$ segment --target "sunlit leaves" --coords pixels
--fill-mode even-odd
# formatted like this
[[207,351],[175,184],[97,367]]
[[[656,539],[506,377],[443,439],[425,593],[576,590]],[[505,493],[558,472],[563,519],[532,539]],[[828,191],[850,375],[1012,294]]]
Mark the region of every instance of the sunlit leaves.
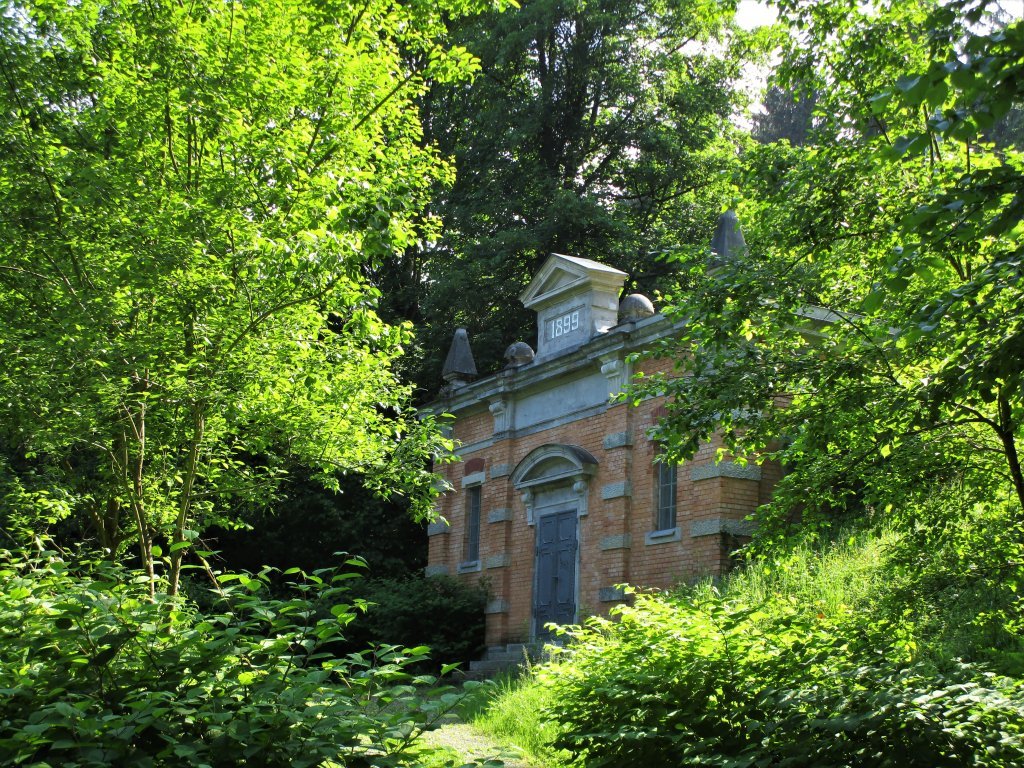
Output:
[[[739,454],[765,450],[788,463],[776,497],[776,508],[869,514],[919,501],[937,486],[956,481],[965,500],[999,501],[1012,491],[1024,505],[1024,484],[1016,452],[1022,417],[1022,340],[1020,154],[1011,147],[995,152],[972,135],[964,145],[959,121],[993,119],[1015,100],[1018,24],[978,26],[973,4],[887,3],[870,6],[796,1],[782,4],[796,33],[782,70],[818,94],[821,119],[813,148],[769,147],[747,155],[746,201],[739,207],[751,253],[695,284],[676,309],[687,322],[675,352],[689,376],[642,389],[672,394],[675,406],[658,433],[687,456],[720,430],[726,446]],[[700,258],[688,260],[700,273]]]
[[413,495],[423,511],[432,493],[423,458],[435,448],[432,429],[412,418],[391,363],[409,341],[409,329],[386,327],[372,312],[378,295],[364,283],[363,269],[422,237],[419,215],[434,184],[451,171],[425,144],[413,100],[435,79],[450,81],[469,75],[477,65],[463,49],[446,47],[445,6],[415,3],[196,2],[85,2],[73,4],[7,3],[0,19],[5,75],[0,94],[3,150],[0,168],[5,214],[0,223],[0,349],[6,361],[0,380],[0,429],[17,487],[38,498],[40,489],[66,488],[107,549],[120,550],[142,533],[141,552],[154,534],[167,535],[174,564],[184,552],[186,521],[216,521],[226,498],[266,499],[276,473],[252,460],[283,449],[322,472],[366,472],[376,486]]

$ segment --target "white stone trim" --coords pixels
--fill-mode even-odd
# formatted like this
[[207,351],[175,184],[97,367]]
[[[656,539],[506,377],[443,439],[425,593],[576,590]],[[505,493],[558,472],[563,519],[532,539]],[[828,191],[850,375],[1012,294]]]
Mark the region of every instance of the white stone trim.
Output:
[[629,382],[632,375],[632,366],[619,356],[621,352],[617,351],[612,354],[599,357],[601,363],[600,370],[607,380],[608,394],[609,400],[623,391]]
[[598,598],[600,602],[624,602],[628,597],[623,587],[619,586],[601,587],[598,592]]
[[695,482],[715,478],[729,478],[758,481],[762,478],[761,468],[755,464],[741,465],[732,461],[722,461],[724,462],[694,466],[691,470],[691,480]]
[[484,569],[491,569],[507,567],[511,564],[511,556],[507,553],[501,553],[499,554],[491,555],[484,558],[483,565]]
[[672,542],[677,542],[681,541],[681,530],[678,526],[673,528],[655,531],[651,531],[645,534],[645,545],[654,545]]
[[446,534],[450,532],[450,523],[446,520],[442,519],[437,521],[429,523],[427,527],[427,533],[428,537],[442,534]]
[[499,434],[509,430],[512,423],[512,411],[513,401],[507,399],[503,396],[491,399],[488,408],[494,419],[494,423],[493,430],[494,434]]
[[606,536],[601,539],[599,543],[599,549],[602,551],[608,551],[622,549],[627,549],[631,548],[632,538],[630,534],[618,534]]
[[603,446],[605,450],[610,450],[622,447],[628,447],[632,445],[632,441],[629,432],[624,431],[606,435],[603,439]]
[[694,538],[704,536],[725,533],[738,536],[752,536],[756,529],[756,522],[749,520],[738,520],[726,518],[712,518],[693,522],[690,529],[690,536]]
[[513,520],[513,514],[511,509],[506,507],[497,507],[488,512],[487,521],[489,523],[499,523]]
[[483,471],[479,471],[465,476],[461,481],[462,488],[481,485],[486,481],[486,473]]
[[507,613],[509,610],[509,605],[507,601],[501,598],[495,598],[488,602],[485,607],[484,612],[486,614],[494,614]]
[[[571,483],[571,489],[576,499],[577,516],[586,516],[590,477],[596,473],[597,460],[587,451],[579,446],[564,444],[546,444],[533,450],[517,464],[511,475],[512,484],[520,493],[520,497],[526,509],[528,526],[534,524],[536,490],[546,487]],[[562,459],[562,466],[555,471],[532,477],[533,470],[552,459]]]
[[604,485],[601,490],[601,496],[602,500],[608,500],[625,497],[632,497],[632,491],[631,484],[628,480]]

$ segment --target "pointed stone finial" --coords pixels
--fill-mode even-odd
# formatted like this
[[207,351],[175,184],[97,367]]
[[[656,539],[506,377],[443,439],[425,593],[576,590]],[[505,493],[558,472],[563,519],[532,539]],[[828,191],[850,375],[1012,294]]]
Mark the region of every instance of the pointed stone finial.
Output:
[[465,385],[477,377],[477,371],[471,349],[466,328],[457,328],[455,333],[442,370],[442,378],[453,387]]
[[719,216],[715,232],[711,241],[711,267],[720,266],[732,260],[745,252],[747,248],[736,212],[730,208]]

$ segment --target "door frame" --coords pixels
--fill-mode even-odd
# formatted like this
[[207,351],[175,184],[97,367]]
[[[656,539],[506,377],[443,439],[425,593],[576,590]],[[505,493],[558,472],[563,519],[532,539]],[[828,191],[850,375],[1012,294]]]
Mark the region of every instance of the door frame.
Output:
[[[549,514],[574,511],[576,519],[576,551],[574,559],[574,623],[579,621],[581,587],[580,576],[584,534],[582,520],[588,513],[588,504],[592,479],[597,475],[598,461],[590,452],[578,445],[553,443],[546,443],[535,448],[519,461],[509,477],[513,487],[519,494],[525,514],[527,527],[536,528],[538,518]],[[529,611],[530,639],[536,639],[538,630],[535,611],[538,579],[536,547],[538,534],[535,529],[533,536],[534,557],[530,561],[533,572],[530,582]]]

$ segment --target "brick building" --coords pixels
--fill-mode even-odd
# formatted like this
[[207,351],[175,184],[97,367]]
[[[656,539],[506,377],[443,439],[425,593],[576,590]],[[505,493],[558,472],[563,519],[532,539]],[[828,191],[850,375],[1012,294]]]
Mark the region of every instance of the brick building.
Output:
[[[451,489],[440,498],[439,511],[445,521],[430,525],[428,575],[446,573],[470,580],[484,579],[492,596],[487,608],[487,643],[491,645],[543,638],[547,622],[572,623],[621,601],[620,583],[664,588],[684,579],[723,572],[738,541],[750,533],[745,517],[769,497],[776,469],[714,461],[714,446],[705,446],[694,460],[678,467],[655,461],[659,447],[646,435],[662,413],[663,404],[655,398],[634,406],[613,401],[634,373],[628,357],[672,330],[669,319],[655,313],[648,299],[634,294],[618,302],[626,274],[588,259],[552,254],[519,298],[538,315],[537,353],[521,341],[506,351],[507,366],[497,374],[477,380],[466,331],[458,330],[444,368],[447,384],[431,410],[454,415],[453,432],[460,460],[441,469]],[[643,362],[639,369],[651,373],[659,362]]]

